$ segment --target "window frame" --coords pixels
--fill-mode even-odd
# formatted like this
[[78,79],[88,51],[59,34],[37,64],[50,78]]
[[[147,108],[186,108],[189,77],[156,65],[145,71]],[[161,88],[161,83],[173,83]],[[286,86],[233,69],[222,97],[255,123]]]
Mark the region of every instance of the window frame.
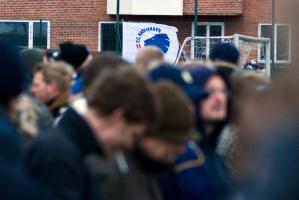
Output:
[[[114,21],[99,21],[98,24],[98,52],[101,52],[102,50],[102,40],[101,42],[102,38],[102,34],[101,36],[102,30],[102,24],[116,24],[116,22]],[[121,22],[120,23],[121,25]]]
[[[198,22],[197,25],[200,26],[207,26],[207,36],[205,37],[210,37],[210,26],[221,26],[222,30],[221,33],[221,37],[224,36],[225,32],[225,23],[223,22]],[[194,24],[192,21],[192,32],[191,34],[193,38],[194,36]]]
[[[210,27],[213,26],[221,26],[221,36],[218,37],[222,37],[225,35],[225,23],[223,22],[199,22],[198,21],[197,26],[204,26],[208,27],[206,29],[206,36],[204,37],[216,37],[218,36],[210,36]],[[210,42],[206,42],[206,56],[207,58],[205,59],[208,59],[210,52]],[[194,36],[194,23],[192,23],[192,32],[191,34],[193,38]],[[192,41],[192,46],[191,51],[193,56],[194,49],[194,45]],[[208,38],[207,41],[209,41]]]
[[[280,23],[276,23],[274,29],[274,63],[279,64],[290,64],[292,59],[291,56],[291,28],[290,24]],[[289,28],[289,40],[288,38],[289,45],[289,49],[288,51],[289,55],[289,59],[287,60],[277,60],[277,34],[278,26],[288,26]],[[272,24],[270,23],[259,23],[258,26],[258,37],[261,37],[262,33],[262,26],[272,26]],[[262,61],[261,56],[261,50],[259,47],[258,54],[258,62],[262,63],[266,63],[265,62],[264,58]],[[269,60],[272,61],[272,60],[273,59]]]
[[[28,47],[29,49],[33,48],[33,23],[36,22],[40,22],[40,20],[7,20],[1,19],[0,22],[8,22],[17,23],[21,23],[25,22],[28,23]],[[42,20],[43,23],[47,23],[47,49],[51,48],[50,47],[50,21],[48,20]]]

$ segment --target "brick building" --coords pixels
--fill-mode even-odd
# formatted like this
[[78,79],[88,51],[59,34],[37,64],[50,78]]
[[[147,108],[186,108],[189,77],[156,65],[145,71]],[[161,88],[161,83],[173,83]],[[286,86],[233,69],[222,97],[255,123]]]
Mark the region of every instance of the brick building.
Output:
[[[0,39],[17,41],[18,45],[24,47],[33,47],[40,46],[50,48],[57,48],[58,43],[68,40],[86,44],[91,50],[113,50],[115,47],[115,31],[113,23],[115,19],[112,8],[116,0],[58,0],[54,1],[46,0],[0,0]],[[198,0],[199,5],[198,9],[199,15],[199,34],[202,36],[213,36],[230,35],[237,33],[254,36],[258,36],[271,37],[271,0]],[[191,36],[193,28],[193,20],[194,0],[171,0],[173,2],[169,4],[170,0],[126,0],[120,0],[121,4],[121,20],[128,21],[141,21],[161,23],[176,26],[179,30],[178,35],[181,43],[186,36]],[[275,38],[275,48],[277,62],[286,62],[290,61],[290,43],[289,39],[290,31],[290,27],[286,24],[281,16],[281,11],[286,1],[282,0],[276,0],[277,4],[277,22]],[[176,1],[176,7],[172,13],[171,5]],[[141,3],[140,7],[133,6],[136,2]],[[171,9],[170,13],[162,13]],[[155,1],[160,4],[153,5]]]

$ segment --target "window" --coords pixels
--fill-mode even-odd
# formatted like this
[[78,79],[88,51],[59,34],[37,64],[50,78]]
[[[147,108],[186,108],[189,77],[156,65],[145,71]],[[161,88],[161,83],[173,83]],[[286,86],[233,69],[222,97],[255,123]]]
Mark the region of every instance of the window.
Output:
[[[291,59],[290,49],[290,26],[286,24],[276,24],[275,26],[274,35],[274,59],[275,63],[289,63]],[[259,37],[263,37],[272,39],[272,25],[270,24],[260,24],[259,27]],[[265,59],[265,49],[261,49],[259,55],[259,59],[262,61],[266,60]]]
[[48,27],[48,23],[46,22],[41,22],[43,23],[37,22],[33,22],[33,47],[40,48],[47,48],[47,43]]
[[[198,26],[198,32],[197,36],[202,37],[217,37],[224,36],[224,23],[211,22],[209,23],[199,23]],[[201,40],[200,44],[194,44],[192,49],[194,53],[197,58],[206,59],[209,55],[210,52],[214,45],[222,41],[220,40],[222,39],[215,38],[213,39],[205,39]],[[193,23],[193,28],[192,35],[194,35],[194,25]]]
[[[116,42],[116,23],[112,22],[100,22],[99,25],[99,51],[117,51]],[[120,35],[120,42],[122,42],[122,25],[121,23],[119,27]],[[121,49],[120,50],[121,52]]]
[[0,41],[7,41],[15,43],[18,47],[23,48],[48,48],[50,47],[49,30],[49,21],[42,21],[42,23],[39,22],[41,21],[27,21],[5,20],[0,20]]

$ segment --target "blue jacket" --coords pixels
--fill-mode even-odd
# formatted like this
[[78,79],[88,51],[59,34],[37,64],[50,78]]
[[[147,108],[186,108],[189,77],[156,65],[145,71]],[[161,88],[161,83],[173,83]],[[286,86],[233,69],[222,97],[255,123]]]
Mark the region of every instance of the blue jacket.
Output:
[[72,95],[76,95],[82,92],[82,86],[83,84],[81,75],[77,74],[73,79],[73,82],[71,88],[71,93]]
[[199,148],[195,142],[188,142],[186,151],[178,157],[174,164],[175,165],[173,173],[161,176],[160,181],[161,185],[161,189],[165,199],[192,200],[203,200],[224,199],[230,190],[230,183],[227,178],[224,166],[220,158],[218,157],[207,148]]

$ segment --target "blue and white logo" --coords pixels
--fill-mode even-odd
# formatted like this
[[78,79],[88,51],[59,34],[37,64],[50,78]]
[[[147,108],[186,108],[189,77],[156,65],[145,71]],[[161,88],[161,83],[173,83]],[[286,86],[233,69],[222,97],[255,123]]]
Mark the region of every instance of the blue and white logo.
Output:
[[170,40],[167,34],[157,34],[152,37],[144,41],[144,46],[156,46],[160,48],[164,54],[166,54],[169,48],[170,44]]
[[164,60],[170,63],[174,63],[177,57],[180,45],[177,36],[178,29],[175,27],[162,24],[151,23],[129,22],[123,22],[123,42],[122,55],[124,59],[130,62],[135,62],[138,51],[142,48],[148,46],[155,46],[159,48],[164,55]]
[[[155,46],[161,49],[161,51],[165,54],[167,53],[170,46],[170,39],[166,33],[161,33],[161,29],[157,27],[149,27],[147,28],[142,29],[138,32],[138,36],[136,38],[136,48],[139,49],[145,46]],[[152,34],[148,34],[148,32],[154,32],[154,35]]]

